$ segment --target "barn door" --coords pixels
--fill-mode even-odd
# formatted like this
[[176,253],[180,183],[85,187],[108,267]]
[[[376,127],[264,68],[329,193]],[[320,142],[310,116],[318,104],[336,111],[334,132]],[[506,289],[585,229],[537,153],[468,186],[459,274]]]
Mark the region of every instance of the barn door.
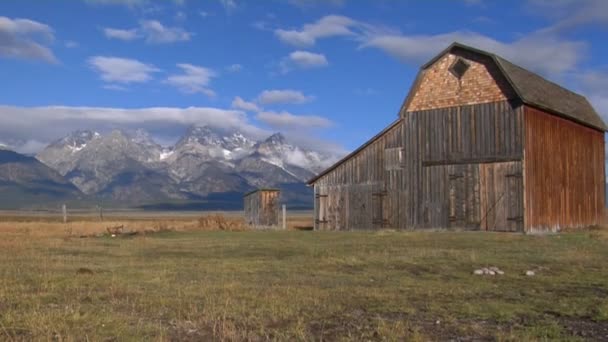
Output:
[[498,163],[480,164],[480,182],[482,217],[481,223],[482,229],[492,231],[521,231],[523,228],[523,209],[521,162],[504,162]]
[[372,223],[374,229],[379,229],[387,227],[387,222],[385,208],[385,203],[386,191],[378,191],[372,193]]
[[449,192],[448,196],[449,206],[449,223],[450,227],[464,227],[464,210],[462,197],[464,193],[464,176],[462,172],[456,172],[452,171],[448,176],[449,184]]
[[464,164],[462,165],[450,165],[448,169],[448,204],[449,226],[453,228],[462,228],[470,230],[478,230],[480,226],[479,201],[479,173],[477,164]]
[[520,169],[515,169],[506,174],[507,200],[507,229],[510,231],[523,231],[523,177]]

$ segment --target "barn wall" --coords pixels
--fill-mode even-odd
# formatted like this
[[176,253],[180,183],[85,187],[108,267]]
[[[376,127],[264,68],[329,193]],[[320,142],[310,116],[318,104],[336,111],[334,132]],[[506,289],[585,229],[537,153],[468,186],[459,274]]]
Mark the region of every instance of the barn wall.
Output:
[[525,225],[527,231],[544,230],[556,230],[561,228],[586,226],[599,223],[603,216],[605,200],[605,174],[604,133],[550,114],[537,109],[525,106],[525,159],[524,170],[526,218]]
[[247,224],[256,227],[268,227],[277,226],[279,222],[279,200],[280,192],[275,190],[261,190],[248,194],[244,198],[244,209],[245,219]]
[[[501,101],[517,98],[512,89],[491,58],[462,50],[456,50],[446,54],[422,72],[417,83],[414,87],[408,106],[403,110],[407,112],[476,104]],[[462,58],[471,66],[460,80],[448,70],[458,58]]]
[[523,230],[522,140],[523,113],[519,104],[507,101],[410,112],[396,125],[372,143],[315,182],[315,229],[327,229],[414,228],[452,228],[503,230]]
[[[507,101],[412,112],[407,113],[403,119],[404,158],[405,162],[403,172],[404,196],[401,200],[406,209],[404,228],[414,228],[461,227],[472,229],[487,229],[481,225],[483,218],[488,215],[493,215],[496,210],[508,211],[508,209],[496,206],[513,206],[513,217],[508,226],[519,231],[524,223],[517,221],[515,211],[523,205],[521,183],[510,181],[507,176],[517,172],[517,168],[521,169],[523,126],[523,113],[519,104]],[[457,211],[462,214],[455,217],[450,215],[450,206],[458,206]],[[512,201],[508,202],[500,195],[510,190]],[[481,177],[484,171],[491,176],[489,181]],[[489,204],[482,201],[483,197],[492,200]],[[492,226],[494,230],[504,227]],[[496,172],[500,177],[493,177]]]
[[402,183],[402,163],[403,159],[402,146],[402,124],[400,120],[377,139],[333,170],[316,181],[314,185],[315,195],[315,229],[331,230],[364,229],[387,227],[399,227],[403,225],[401,214],[405,209],[400,202]]

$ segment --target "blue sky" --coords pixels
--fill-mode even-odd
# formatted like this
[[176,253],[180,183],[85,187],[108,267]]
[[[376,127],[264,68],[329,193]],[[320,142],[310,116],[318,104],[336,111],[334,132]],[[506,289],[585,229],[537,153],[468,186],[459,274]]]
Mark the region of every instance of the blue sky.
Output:
[[542,0],[512,1],[456,0],[452,1],[274,0],[261,1],[227,0],[193,1],[112,0],[32,1],[0,1],[0,73],[5,82],[0,93],[0,142],[15,145],[18,150],[31,153],[74,129],[108,130],[115,128],[146,128],[163,144],[170,144],[192,123],[239,129],[259,138],[279,130],[299,144],[333,151],[350,151],[393,121],[420,65],[455,40],[494,52],[587,96],[604,118],[608,118],[608,46],[608,1]]

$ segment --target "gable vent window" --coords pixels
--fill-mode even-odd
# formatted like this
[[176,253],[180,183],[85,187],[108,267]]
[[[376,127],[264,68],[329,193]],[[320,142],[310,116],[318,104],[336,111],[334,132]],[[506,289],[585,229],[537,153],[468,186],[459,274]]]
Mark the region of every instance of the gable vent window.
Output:
[[461,79],[466,72],[469,68],[470,66],[467,62],[460,58],[459,58],[450,66],[449,70],[453,75],[459,79]]

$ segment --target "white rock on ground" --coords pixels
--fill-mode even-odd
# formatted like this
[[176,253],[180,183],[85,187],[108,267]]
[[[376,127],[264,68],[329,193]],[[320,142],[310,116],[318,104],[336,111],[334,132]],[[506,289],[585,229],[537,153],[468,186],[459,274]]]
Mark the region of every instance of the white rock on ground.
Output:
[[479,269],[473,271],[473,274],[476,275],[504,275],[504,271],[501,270],[497,267],[493,267],[485,268],[486,267]]
[[529,270],[525,272],[525,275],[528,276],[534,276],[535,274],[535,272],[531,270]]

